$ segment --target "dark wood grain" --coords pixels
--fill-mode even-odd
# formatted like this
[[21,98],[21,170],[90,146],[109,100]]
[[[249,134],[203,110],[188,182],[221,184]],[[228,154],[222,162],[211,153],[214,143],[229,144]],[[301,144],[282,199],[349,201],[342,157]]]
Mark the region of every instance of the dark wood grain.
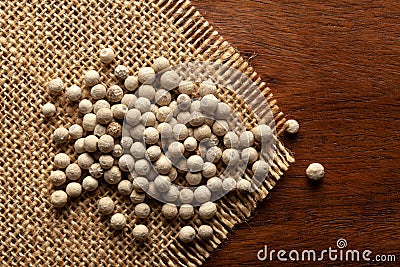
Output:
[[[371,250],[374,254],[395,254],[398,261],[384,266],[400,266],[400,44],[400,1],[268,1],[232,0],[226,1],[204,0],[193,0],[194,4],[219,32],[248,59],[251,64],[272,89],[280,107],[287,117],[297,119],[302,126],[297,138],[283,138],[285,145],[294,152],[296,160],[267,200],[258,207],[251,221],[237,227],[228,240],[207,262],[204,266],[281,266],[282,262],[259,262],[256,253],[266,245],[272,249],[298,250],[311,249],[320,250],[330,247],[336,248],[336,239],[345,238],[348,243],[348,249]],[[311,185],[304,176],[305,168],[312,162],[321,162],[326,168],[326,177],[319,186]],[[341,263],[326,261],[322,263],[308,263],[307,266],[337,266]],[[366,266],[366,262],[350,263],[354,266]],[[374,262],[367,266],[382,264]]]

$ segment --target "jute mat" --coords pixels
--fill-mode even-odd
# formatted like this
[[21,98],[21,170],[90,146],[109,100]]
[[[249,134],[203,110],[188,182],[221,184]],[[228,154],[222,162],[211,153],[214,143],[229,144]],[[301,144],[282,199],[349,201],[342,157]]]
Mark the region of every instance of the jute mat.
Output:
[[[220,62],[239,70],[250,77],[265,95],[274,116],[278,136],[283,132],[285,120],[266,86],[248,64],[204,19],[188,1],[171,1],[159,0],[137,1],[104,0],[88,1],[0,1],[0,114],[1,118],[0,131],[1,140],[0,159],[0,266],[200,266],[227,236],[234,226],[249,217],[259,201],[265,198],[294,159],[281,143],[277,141],[277,153],[268,178],[256,192],[249,194],[232,193],[218,201],[218,214],[211,222],[203,222],[197,216],[190,222],[179,221],[166,222],[160,213],[161,205],[153,202],[151,217],[141,222],[151,228],[148,242],[138,243],[131,237],[130,232],[136,223],[133,217],[124,231],[111,231],[107,218],[98,215],[96,201],[103,196],[110,196],[117,201],[118,211],[130,216],[133,209],[129,199],[121,197],[108,187],[102,186],[94,193],[86,193],[63,209],[54,209],[48,201],[52,189],[47,179],[53,168],[52,161],[55,154],[66,150],[71,152],[70,146],[59,148],[52,143],[51,134],[55,128],[62,126],[66,127],[79,120],[75,107],[68,106],[63,98],[52,99],[47,95],[45,84],[52,78],[61,77],[67,85],[82,84],[82,73],[89,68],[99,69],[103,76],[109,77],[110,69],[101,65],[98,60],[98,51],[104,47],[112,45],[118,56],[115,64],[124,64],[136,72],[140,66],[150,65],[153,59],[162,55],[170,59],[173,64],[197,60]],[[203,223],[209,223],[214,229],[216,235],[209,241],[196,240],[193,244],[184,245],[176,239],[181,226],[189,224],[196,228]],[[254,120],[243,103],[227,96],[228,103],[242,115],[248,125],[254,125]],[[49,120],[44,120],[40,113],[40,106],[50,100],[57,103],[57,116]]]

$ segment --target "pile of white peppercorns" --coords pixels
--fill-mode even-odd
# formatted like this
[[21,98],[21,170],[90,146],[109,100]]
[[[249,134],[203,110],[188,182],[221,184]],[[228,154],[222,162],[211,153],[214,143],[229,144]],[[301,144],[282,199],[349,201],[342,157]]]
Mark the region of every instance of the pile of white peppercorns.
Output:
[[[72,85],[65,89],[65,97],[72,103],[77,103],[79,112],[83,117],[81,124],[73,124],[68,128],[60,127],[53,132],[53,140],[57,145],[74,141],[73,147],[78,156],[75,162],[71,162],[70,156],[64,153],[57,154],[54,159],[55,170],[50,174],[50,181],[56,188],[50,199],[54,207],[64,207],[69,199],[78,198],[84,190],[90,192],[97,189],[101,178],[109,185],[116,185],[119,194],[129,196],[134,205],[134,213],[137,218],[142,219],[149,217],[151,212],[150,206],[145,203],[146,196],[163,201],[162,214],[168,220],[177,219],[188,220],[192,218],[196,211],[202,220],[211,220],[217,212],[217,205],[212,201],[215,194],[236,189],[241,192],[249,192],[253,190],[251,181],[243,178],[224,177],[219,176],[223,168],[244,163],[249,165],[255,178],[265,178],[269,170],[269,164],[260,157],[260,144],[269,141],[273,136],[271,128],[266,125],[259,125],[251,130],[245,130],[239,133],[229,129],[229,118],[232,114],[231,108],[217,98],[219,88],[211,81],[207,80],[198,84],[187,80],[182,80],[176,72],[171,70],[169,61],[164,56],[154,60],[152,67],[142,67],[134,77],[127,66],[120,65],[115,68],[114,72],[116,83],[107,88],[102,82],[101,74],[94,70],[88,70],[84,76],[84,88],[90,90],[90,98],[82,99],[82,88],[77,85]],[[118,213],[114,214],[115,204],[111,198],[103,197],[98,202],[98,209],[101,214],[110,215],[110,224],[115,229],[123,229],[127,223],[125,215]],[[183,242],[192,242],[196,236],[195,228],[186,226],[181,229],[178,238]],[[48,83],[49,94],[56,95],[64,93],[64,82],[57,78]],[[133,236],[138,240],[143,240],[149,235],[149,230],[145,225],[139,224],[133,228]],[[106,65],[114,61],[114,51],[110,48],[105,48],[100,53],[100,61]],[[210,239],[214,233],[210,225],[203,225],[198,228],[198,236],[203,239]],[[47,117],[55,116],[56,110],[52,102],[42,105],[42,114]],[[180,181],[189,187],[174,185],[174,181]]]

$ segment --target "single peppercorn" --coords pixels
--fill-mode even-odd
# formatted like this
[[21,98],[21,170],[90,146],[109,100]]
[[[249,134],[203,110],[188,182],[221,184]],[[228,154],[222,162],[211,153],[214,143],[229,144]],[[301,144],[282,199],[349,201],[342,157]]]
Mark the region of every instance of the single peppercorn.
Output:
[[78,139],[82,137],[83,135],[83,130],[82,126],[81,126],[78,124],[74,124],[70,126],[68,132],[69,130],[69,136],[73,139]]
[[115,69],[114,73],[117,79],[124,80],[128,77],[129,74],[129,70],[126,66],[122,65],[118,65]]
[[50,201],[54,207],[61,207],[65,206],[68,200],[68,196],[65,192],[61,190],[56,190],[58,191],[55,191],[51,194]]
[[82,186],[83,190],[88,191],[88,192],[95,191],[98,187],[98,181],[94,178],[90,176],[88,176],[84,178],[82,182]]
[[98,140],[98,149],[103,153],[109,153],[113,151],[114,147],[114,139],[112,136],[105,134],[106,135],[102,135]]
[[54,94],[60,94],[64,88],[64,86],[63,82],[59,77],[48,82],[47,87],[49,91],[49,93]]
[[80,87],[76,85],[71,85],[73,86],[68,87],[66,91],[66,97],[72,102],[78,101],[81,97],[82,96],[82,92]]
[[101,63],[108,64],[112,62],[115,56],[115,54],[112,48],[105,48],[101,50],[99,55]]
[[64,169],[65,168],[70,164],[70,158],[67,154],[63,153],[58,153],[54,158],[54,164],[56,168]]
[[213,234],[213,230],[211,226],[207,225],[201,225],[198,229],[198,234],[200,238],[207,240],[212,238]]
[[141,203],[137,205],[136,205],[134,209],[134,212],[137,217],[142,219],[147,218],[150,214],[150,206],[145,203]]
[[93,70],[90,70],[85,73],[84,80],[87,86],[92,86],[97,85],[100,79],[100,75],[97,71]]
[[325,174],[324,167],[319,163],[311,163],[306,170],[306,174],[308,178],[312,181],[319,181],[323,178]]
[[69,197],[74,198],[79,197],[82,191],[82,187],[80,183],[74,182],[70,182],[66,187],[66,192]]
[[149,232],[148,228],[144,225],[139,224],[141,225],[136,225],[132,231],[132,234],[134,238],[140,241],[142,241],[148,237],[149,233]]
[[184,220],[188,220],[194,216],[194,209],[192,205],[188,204],[184,204],[180,206],[179,211],[179,216]]
[[48,118],[53,116],[56,112],[56,108],[54,104],[50,103],[47,103],[43,105],[41,109],[43,115]]
[[173,204],[167,203],[168,204],[164,204],[161,211],[163,215],[166,219],[171,220],[176,218],[178,214],[178,210],[177,206]]
[[104,172],[104,180],[109,184],[116,184],[120,182],[122,177],[121,170],[116,166],[112,166],[110,169]]
[[195,239],[196,233],[193,227],[189,226],[185,226],[180,230],[179,235],[179,239],[184,243],[189,243],[193,241]]
[[102,99],[106,97],[107,91],[105,86],[101,84],[97,84],[91,88],[90,93],[92,97],[94,100],[98,100]]
[[65,171],[66,175],[66,177],[70,180],[74,181],[80,179],[81,175],[82,175],[82,171],[79,165],[75,163],[72,163],[67,167]]
[[63,171],[57,170],[52,172],[49,178],[51,183],[55,186],[59,186],[63,185],[66,181],[66,175]]
[[59,143],[64,143],[68,141],[69,136],[69,132],[66,128],[62,127],[58,127],[53,133],[53,138],[54,142]]
[[120,86],[116,85],[111,85],[113,86],[110,86],[107,92],[107,99],[111,102],[118,102],[122,100],[123,96],[124,95],[123,90]]
[[115,229],[115,230],[119,230],[123,229],[126,225],[126,217],[121,213],[117,213],[113,215],[110,220],[111,227]]
[[106,215],[110,214],[114,211],[115,205],[113,201],[110,197],[102,197],[98,202],[98,210],[101,214],[105,214]]

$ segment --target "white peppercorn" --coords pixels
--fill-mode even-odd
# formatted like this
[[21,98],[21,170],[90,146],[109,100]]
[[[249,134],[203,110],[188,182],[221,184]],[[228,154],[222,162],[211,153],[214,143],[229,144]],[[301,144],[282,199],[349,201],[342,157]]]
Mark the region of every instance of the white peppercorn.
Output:
[[147,149],[145,154],[147,159],[151,161],[155,161],[160,158],[161,154],[162,154],[161,149],[159,146],[155,145],[156,146],[151,146]]
[[234,112],[227,103],[219,102],[215,114],[215,118],[219,120],[226,120],[230,115],[234,114]]
[[110,169],[104,172],[104,180],[109,184],[116,184],[120,182],[122,177],[121,170],[116,166],[112,166]]
[[222,155],[222,151],[219,147],[215,146],[213,146],[209,148],[206,153],[206,160],[210,162],[216,163],[217,162],[221,159]]
[[54,164],[56,168],[64,169],[65,168],[70,164],[70,158],[67,154],[63,153],[58,153],[54,158]]
[[145,201],[145,196],[147,196],[143,193],[139,193],[134,190],[133,190],[130,195],[130,199],[132,202],[132,203],[136,204],[143,203],[144,199]]
[[70,180],[78,180],[81,176],[82,172],[81,169],[78,164],[74,163],[70,164],[69,164],[65,171],[66,177]]
[[206,186],[202,185],[198,187],[197,187],[194,192],[194,197],[196,201],[200,203],[204,203],[208,201],[210,201],[211,197],[211,192]]
[[145,176],[150,172],[151,168],[150,162],[145,159],[141,159],[135,162],[135,170],[138,175]]
[[217,170],[216,165],[210,162],[205,162],[204,165],[202,172],[201,172],[203,177],[207,178],[211,178],[212,177],[216,174]]
[[121,105],[122,104],[126,106],[130,109],[134,107],[135,101],[136,103],[137,97],[133,94],[125,94],[122,99],[121,101]]
[[100,74],[96,71],[94,70],[90,70],[86,72],[84,77],[84,81],[87,86],[93,86],[99,83],[100,78]]
[[82,153],[84,154],[79,155],[77,161],[77,165],[78,163],[79,167],[86,170],[90,168],[90,167],[94,162],[94,161],[93,157],[89,156],[91,155],[87,153]]
[[71,85],[73,86],[68,87],[66,91],[66,97],[72,102],[78,101],[81,98],[82,94],[81,89],[80,87],[76,85]]
[[256,141],[260,142],[264,142],[269,141],[272,137],[273,134],[271,129],[269,126],[265,125],[260,125],[252,129],[252,132]]
[[75,141],[74,145],[74,149],[76,153],[80,154],[85,152],[85,138],[79,138],[79,139]]
[[192,242],[195,239],[196,233],[192,226],[185,226],[180,230],[179,235],[179,239],[184,243],[188,243]]
[[140,69],[139,68],[138,74],[138,78],[140,83],[145,84],[150,84],[154,82],[155,78],[155,72],[153,68],[149,67],[144,67]]
[[178,172],[177,172],[176,168],[172,167],[170,171],[167,175],[170,179],[172,181],[176,180],[177,176],[178,176]]
[[164,204],[161,211],[163,215],[166,219],[171,220],[176,218],[178,214],[178,209],[176,205],[175,204],[167,203],[165,204]]
[[170,67],[170,64],[167,58],[163,57],[158,57],[160,58],[156,58],[153,63],[153,66],[152,66],[155,72],[157,72],[161,71]]
[[240,159],[240,155],[237,149],[228,149],[224,150],[222,154],[222,160],[225,164],[229,166],[233,166],[239,163]]
[[107,99],[111,102],[119,102],[123,98],[124,92],[123,94],[123,90],[120,86],[116,85],[111,85],[113,86],[110,86],[107,92]]
[[115,119],[124,119],[126,114],[128,111],[128,107],[126,105],[120,104],[116,104],[112,106],[111,107],[111,111]]
[[141,142],[136,142],[134,143],[133,143],[130,149],[130,152],[132,156],[136,159],[141,159],[145,157],[146,149],[145,145]]
[[222,183],[222,189],[227,192],[229,192],[233,190],[235,187],[236,189],[236,183],[235,179],[229,177],[229,178],[224,179]]
[[223,136],[228,133],[229,127],[227,121],[223,120],[219,120],[215,121],[212,127],[212,132],[217,136]]
[[103,176],[104,172],[104,171],[101,166],[100,163],[96,163],[92,164],[89,168],[89,172],[91,176],[92,177],[96,179],[98,179]]
[[133,170],[135,165],[135,160],[132,156],[128,154],[124,154],[119,158],[118,165],[121,170],[125,172],[130,172],[130,170]]
[[175,101],[171,101],[169,105],[167,106],[171,109],[173,117],[176,117],[180,110],[177,105],[177,102]]
[[179,211],[179,215],[182,219],[187,220],[193,217],[194,213],[194,209],[192,205],[188,204],[184,204],[180,206]]
[[218,177],[211,177],[207,182],[207,187],[211,190],[209,191],[216,192],[221,192],[222,188],[222,184],[223,184],[222,180]]
[[98,202],[98,211],[102,214],[106,215],[110,214],[114,211],[115,205],[113,201],[110,197],[102,197]]
[[173,115],[171,110],[170,107],[166,106],[163,106],[159,108],[157,113],[156,116],[157,120],[160,122],[166,122],[170,121]]
[[96,115],[98,111],[103,108],[107,108],[110,109],[110,103],[103,99],[99,99],[101,100],[97,100],[93,106],[93,111]]
[[213,230],[211,226],[207,225],[201,225],[198,229],[198,236],[202,239],[207,240],[212,238],[213,234]]
[[97,122],[101,124],[109,124],[113,119],[113,114],[110,108],[100,108],[96,113]]
[[191,113],[191,120],[189,122],[190,125],[194,127],[197,127],[203,124],[204,124],[205,120],[205,116],[200,112],[195,111]]
[[122,180],[118,183],[118,187],[117,188],[119,193],[123,195],[130,195],[133,189],[133,186],[131,181],[127,180]]
[[179,112],[176,118],[178,123],[181,124],[186,124],[191,121],[191,117],[192,117],[191,113],[187,111],[182,111],[180,112]]
[[126,66],[122,65],[118,65],[115,69],[114,73],[117,79],[125,80],[128,76],[129,74],[129,70]]
[[50,201],[54,207],[61,207],[65,206],[68,200],[68,196],[65,192],[61,190],[56,190],[58,191],[55,191],[51,194]]
[[69,132],[66,128],[62,127],[58,127],[53,133],[53,138],[54,142],[59,143],[64,143],[68,141],[69,136]]
[[193,94],[195,89],[194,84],[193,82],[185,80],[181,81],[180,81],[178,90],[180,94],[185,94],[189,95],[189,96]]
[[177,186],[171,186],[167,192],[166,192],[162,195],[164,200],[167,202],[175,202],[179,197],[180,192]]
[[82,191],[82,187],[80,183],[74,182],[70,182],[66,187],[66,192],[69,197],[74,198],[79,197]]
[[211,130],[209,126],[207,125],[203,125],[199,127],[194,129],[194,133],[193,134],[197,141],[201,141],[202,140],[210,137],[211,135]]
[[100,137],[106,134],[107,132],[107,127],[104,126],[100,124],[97,124],[94,129],[93,131],[94,135]]
[[193,155],[188,158],[187,163],[188,170],[191,172],[198,172],[202,171],[204,166],[204,162],[202,158],[200,156],[196,155]]
[[145,203],[141,203],[137,205],[136,205],[134,209],[134,212],[137,217],[142,219],[147,218],[150,214],[150,206]]
[[157,129],[161,136],[161,139],[168,139],[173,137],[173,129],[170,124],[166,123],[160,123],[157,127]]
[[99,158],[99,163],[102,168],[107,170],[111,168],[113,166],[114,162],[114,158],[110,155],[101,155]]
[[250,192],[251,190],[251,182],[245,179],[241,179],[237,182],[237,186],[236,186],[238,191],[243,192]]
[[121,213],[116,213],[111,217],[110,222],[111,227],[116,230],[120,230],[124,228],[125,227],[127,222],[126,221],[126,217]]
[[246,148],[241,151],[241,155],[242,161],[249,164],[253,164],[258,158],[258,153],[256,149],[252,147],[247,147],[249,148]]
[[177,105],[179,109],[185,111],[190,110],[191,102],[191,98],[186,94],[180,94],[177,98]]
[[185,178],[189,185],[194,186],[199,185],[201,182],[203,177],[202,177],[201,173],[197,173],[187,172]]
[[111,122],[107,127],[107,134],[113,137],[113,138],[117,138],[121,137],[122,133],[122,127],[120,123],[116,122]]
[[109,153],[113,151],[114,147],[114,139],[112,136],[105,134],[106,135],[102,135],[98,140],[98,149],[103,153]]
[[186,204],[192,203],[194,198],[194,194],[192,190],[188,188],[184,188],[180,190],[179,200],[183,203]]
[[208,94],[201,99],[200,104],[201,111],[207,114],[214,114],[217,108],[219,101],[214,95]]
[[107,91],[105,86],[101,84],[97,84],[91,88],[90,93],[93,99],[96,100],[102,99],[106,97],[106,95]]
[[54,104],[51,103],[47,103],[43,105],[41,109],[42,114],[46,117],[52,117],[56,112],[56,108]]
[[154,167],[157,172],[161,174],[168,174],[170,171],[172,167],[172,163],[165,155],[161,155],[159,159],[155,162]]
[[145,84],[141,86],[140,86],[138,90],[138,96],[141,97],[148,98],[146,99],[153,100],[155,97],[156,91],[153,86]]
[[185,139],[187,138],[189,134],[188,129],[185,124],[181,124],[177,123],[173,128],[173,135],[175,139],[180,141]]
[[296,134],[298,132],[299,128],[299,124],[296,120],[292,119],[288,120],[287,120],[285,124],[287,126],[286,131],[288,133],[292,135]]
[[239,139],[240,145],[242,148],[246,148],[250,147],[254,145],[254,136],[252,132],[250,131],[244,131],[244,132],[240,134]]
[[99,56],[101,62],[105,64],[108,64],[112,62],[115,56],[115,54],[112,48],[105,48],[101,50]]
[[116,146],[115,144],[112,152],[112,156],[118,158],[122,156],[124,152],[124,151],[121,145],[120,144],[116,144]]
[[149,180],[144,177],[137,177],[133,180],[132,185],[134,190],[140,193],[144,191],[147,191],[149,187]]
[[132,231],[132,234],[135,239],[141,241],[145,240],[148,236],[149,235],[149,231],[147,227],[144,225],[139,224],[141,225],[136,225]]
[[142,113],[144,113],[150,111],[151,111],[151,103],[149,99],[143,97],[139,97],[135,102],[134,107]]
[[176,142],[172,142],[168,147],[168,151],[170,158],[174,158],[176,159],[182,157],[185,150],[184,145],[182,143],[178,142],[174,141]]
[[211,202],[207,202],[203,204],[199,207],[199,216],[203,219],[207,219],[205,220],[211,219],[215,215],[217,211],[217,207],[215,203]]
[[142,124],[144,124],[146,126],[150,126],[154,127],[156,124],[156,117],[154,113],[150,112],[145,112],[144,115],[143,113],[141,118]]
[[125,79],[124,84],[124,85],[127,90],[132,92],[133,91],[137,89],[139,85],[139,82],[137,77],[135,76],[129,76]]
[[180,80],[181,80],[179,75],[174,71],[167,71],[163,73],[160,78],[160,84],[162,88],[167,90],[171,90],[178,87],[179,85]]
[[154,184],[157,190],[157,191],[162,192],[168,192],[171,186],[171,182],[168,176],[167,176],[160,175],[156,177],[154,181]]
[[199,87],[199,92],[198,92],[200,96],[201,96],[210,95],[208,94],[216,95],[217,93],[217,86],[212,81],[208,80],[201,82],[200,86]]
[[230,131],[224,135],[223,142],[225,147],[230,148],[238,148],[240,143],[239,141],[239,137],[234,132]]
[[77,124],[74,124],[70,126],[68,132],[69,130],[69,136],[73,139],[78,139],[82,137],[83,135],[83,130],[82,126],[81,126]]
[[269,169],[269,164],[266,162],[262,160],[257,160],[259,161],[254,162],[252,168],[252,170],[254,177],[260,179],[260,178],[264,178],[268,175]]
[[130,135],[134,140],[143,141],[145,126],[141,124],[139,124],[135,126],[129,131]]
[[150,144],[151,145],[156,144],[159,140],[159,133],[157,129],[153,127],[149,127],[145,129],[143,133],[144,140],[146,144]]
[[319,181],[324,177],[325,173],[323,165],[322,165],[319,163],[311,163],[306,170],[306,174],[309,179],[314,182]]
[[97,124],[97,118],[95,114],[91,113],[84,115],[82,123],[82,126],[85,131],[93,131],[95,127]]
[[130,125],[134,126],[141,122],[141,112],[137,109],[131,109],[127,111],[125,118],[125,122],[129,124]]
[[50,181],[54,186],[58,186],[63,185],[66,181],[66,175],[63,171],[57,170],[56,171],[52,171],[50,177],[49,176]]
[[157,105],[162,106],[168,106],[171,102],[171,94],[167,90],[161,89],[155,93],[155,100],[157,104]]
[[95,191],[98,187],[98,181],[94,178],[92,176],[88,176],[84,178],[82,182],[82,186],[83,190],[90,192]]
[[85,150],[88,152],[93,152],[97,151],[98,140],[100,140],[94,135],[89,135],[83,140],[85,140],[84,143]]
[[47,87],[49,91],[49,93],[54,94],[60,94],[64,88],[64,86],[63,82],[59,77],[48,82]]
[[198,144],[196,139],[193,137],[190,136],[186,138],[183,144],[185,149],[188,151],[195,151],[197,147]]

